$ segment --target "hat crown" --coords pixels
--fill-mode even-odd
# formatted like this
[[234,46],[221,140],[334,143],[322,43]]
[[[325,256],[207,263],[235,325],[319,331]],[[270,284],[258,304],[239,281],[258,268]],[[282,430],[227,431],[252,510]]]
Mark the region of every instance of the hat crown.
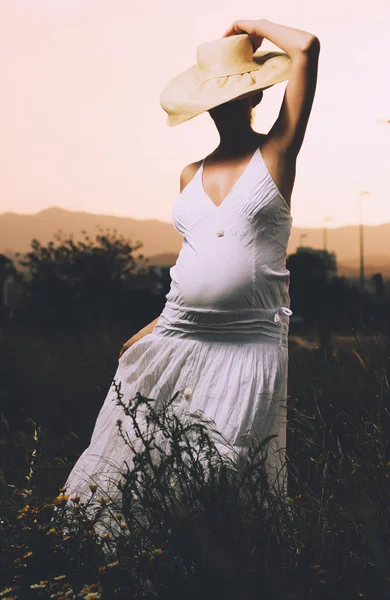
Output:
[[250,67],[253,62],[253,48],[251,39],[248,34],[239,34],[205,42],[199,45],[197,51],[197,63],[201,73],[202,81],[209,78],[242,73],[243,67]]

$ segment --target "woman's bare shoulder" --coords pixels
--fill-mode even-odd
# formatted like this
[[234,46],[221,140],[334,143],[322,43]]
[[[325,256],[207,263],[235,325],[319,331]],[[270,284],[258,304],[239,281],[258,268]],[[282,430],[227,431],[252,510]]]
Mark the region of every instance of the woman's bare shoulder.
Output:
[[202,159],[189,164],[181,171],[180,178],[180,191],[181,193],[184,189],[190,182],[193,178],[200,167],[202,163]]

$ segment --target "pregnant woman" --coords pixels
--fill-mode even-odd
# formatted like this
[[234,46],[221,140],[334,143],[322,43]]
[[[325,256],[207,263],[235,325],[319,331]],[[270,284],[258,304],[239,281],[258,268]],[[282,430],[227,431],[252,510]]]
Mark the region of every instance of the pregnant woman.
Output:
[[[208,111],[221,137],[218,147],[204,159],[185,166],[180,177],[180,194],[173,206],[173,224],[183,237],[183,244],[176,263],[170,270],[171,285],[162,314],[123,345],[114,379],[120,382],[124,401],[131,401],[138,392],[160,404],[179,390],[175,409],[182,418],[204,417],[212,420],[225,441],[215,438],[220,451],[243,456],[253,440],[259,441],[272,434],[266,465],[270,483],[281,494],[287,494],[287,477],[285,460],[288,353],[288,336],[290,315],[289,276],[285,261],[292,222],[290,200],[294,181],[296,157],[302,144],[315,92],[320,43],[311,33],[262,20],[236,20],[222,38],[202,43],[197,50],[197,63],[170,81],[161,92],[160,103],[168,115],[167,125],[175,126]],[[134,435],[130,419],[116,403],[116,389],[111,387],[98,416],[90,443],[71,471],[65,484],[67,494],[77,494],[86,500],[90,494],[89,484],[97,484],[102,492],[108,489],[112,495],[115,474],[124,463],[131,465],[131,451],[118,434],[117,418],[131,439]],[[267,135],[252,130],[252,109],[262,100],[263,90],[288,79],[279,116]],[[283,51],[255,51],[265,38],[279,46]]]

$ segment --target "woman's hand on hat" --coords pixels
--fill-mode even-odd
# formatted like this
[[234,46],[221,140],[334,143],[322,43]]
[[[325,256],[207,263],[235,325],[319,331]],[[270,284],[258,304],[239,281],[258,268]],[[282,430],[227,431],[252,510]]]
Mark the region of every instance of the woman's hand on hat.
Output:
[[253,50],[256,51],[260,46],[263,42],[264,38],[259,32],[257,27],[261,21],[258,20],[236,20],[225,32],[222,37],[228,37],[234,35],[246,33],[250,36],[252,42]]

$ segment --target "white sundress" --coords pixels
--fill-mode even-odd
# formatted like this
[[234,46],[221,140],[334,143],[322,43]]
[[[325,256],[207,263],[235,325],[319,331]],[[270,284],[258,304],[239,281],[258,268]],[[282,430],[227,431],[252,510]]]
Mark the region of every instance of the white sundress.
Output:
[[[202,417],[211,420],[225,440],[215,437],[219,451],[244,456],[251,440],[275,434],[268,446],[267,469],[271,482],[281,494],[287,495],[287,471],[285,458],[287,403],[288,341],[290,315],[289,272],[286,268],[286,252],[292,224],[290,209],[274,182],[257,147],[248,165],[220,206],[216,206],[205,191],[202,183],[203,163],[191,181],[180,194],[173,206],[173,225],[183,235],[183,244],[176,263],[170,270],[171,284],[163,311],[153,331],[128,348],[120,358],[114,380],[120,381],[123,400],[131,400],[139,392],[157,403],[171,397],[177,390],[176,412],[184,418]],[[117,420],[121,419],[124,430],[136,443],[131,420],[116,403],[117,393],[112,383],[97,418],[89,445],[76,462],[65,483],[66,493],[80,495],[84,501],[92,494],[88,486],[96,482],[101,489],[113,491],[119,469],[125,462],[131,467],[132,453],[118,433]]]

